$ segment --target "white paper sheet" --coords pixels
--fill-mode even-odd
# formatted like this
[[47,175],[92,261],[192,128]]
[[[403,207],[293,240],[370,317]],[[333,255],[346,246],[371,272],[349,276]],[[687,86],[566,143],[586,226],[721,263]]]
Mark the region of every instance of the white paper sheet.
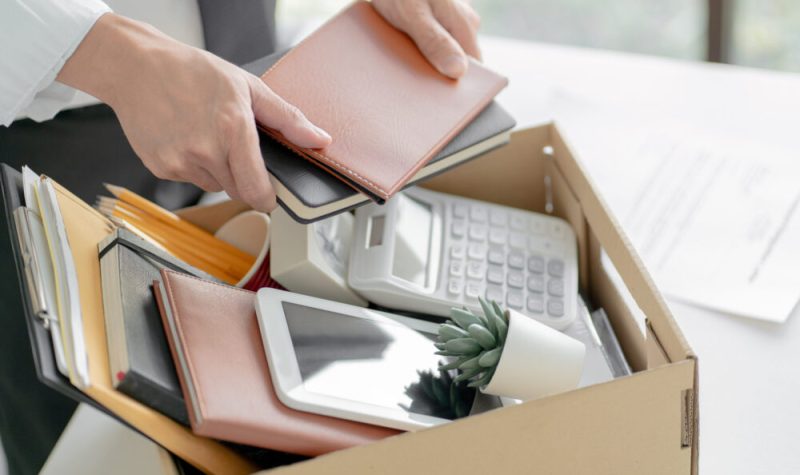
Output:
[[[663,292],[677,299],[742,316],[778,322],[786,320],[800,299],[800,163],[787,154],[748,143],[738,137],[706,137],[697,131],[661,121],[604,115],[587,108],[579,108],[565,114],[564,131],[569,141],[574,143],[580,155],[592,155],[586,162],[593,177]],[[592,150],[581,150],[581,143],[592,143]]]

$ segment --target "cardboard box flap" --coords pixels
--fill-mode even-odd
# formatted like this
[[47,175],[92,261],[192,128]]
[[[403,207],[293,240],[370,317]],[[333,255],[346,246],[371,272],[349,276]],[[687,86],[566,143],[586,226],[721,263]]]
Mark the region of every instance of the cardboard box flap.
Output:
[[578,197],[584,209],[584,213],[588,222],[640,308],[645,313],[667,356],[670,361],[678,361],[695,356],[644,266],[636,251],[607,205],[599,195],[597,189],[583,168],[576,159],[574,154],[555,127],[551,127],[550,142],[556,164],[569,181],[574,192]]

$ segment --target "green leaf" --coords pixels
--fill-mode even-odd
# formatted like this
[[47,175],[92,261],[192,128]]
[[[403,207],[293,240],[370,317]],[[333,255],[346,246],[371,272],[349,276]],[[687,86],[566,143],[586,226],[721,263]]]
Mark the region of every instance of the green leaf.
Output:
[[476,354],[481,351],[482,348],[480,344],[472,338],[460,338],[451,340],[446,343],[446,351],[459,355],[472,354]]
[[459,360],[460,364],[457,367],[462,370],[465,370],[481,366],[478,363],[481,356],[479,355],[472,358],[463,358]]
[[492,301],[493,307],[497,316],[504,320],[507,324],[508,322],[508,313],[502,309],[496,301]]
[[493,312],[494,324],[497,330],[496,332],[498,343],[495,345],[500,347],[505,344],[505,339],[507,332],[508,326],[504,319],[495,312]]
[[447,371],[453,369],[459,368],[461,364],[471,358],[463,356],[447,364],[440,366],[440,371],[441,369],[444,374],[448,374]]
[[441,325],[438,331],[439,337],[445,341],[456,338],[461,338],[468,337],[469,333],[462,329],[450,323],[446,323]]
[[435,400],[445,405],[447,404],[448,398],[448,394],[442,386],[438,381],[434,379],[432,384],[433,392],[435,396]]
[[478,362],[481,367],[488,368],[494,367],[498,362],[500,358],[502,352],[502,348],[496,348],[489,351],[484,352],[480,357]]
[[482,323],[481,319],[480,319],[469,311],[455,308],[452,308],[450,314],[450,318],[460,327],[465,330],[472,324],[480,324]]
[[460,353],[456,353],[449,351],[445,350],[435,352],[436,356],[437,355],[448,357],[454,357],[461,356],[461,354]]
[[468,327],[467,330],[474,340],[478,342],[483,349],[491,349],[497,347],[497,342],[495,338],[490,331],[485,328],[485,327],[473,324]]
[[469,369],[464,371],[455,378],[454,381],[456,383],[467,380],[479,374],[486,370],[483,368],[477,367],[479,368],[475,368]]
[[487,385],[490,381],[494,373],[493,371],[487,371],[479,378],[474,380],[468,384],[468,387],[478,388]]
[[444,350],[445,348],[445,343],[443,342],[435,342],[434,345],[438,350]]
[[482,298],[479,298],[479,302],[483,310],[486,322],[486,326],[489,331],[494,334],[496,333],[496,327],[494,323],[494,319],[492,315],[494,312],[492,307],[487,301]]

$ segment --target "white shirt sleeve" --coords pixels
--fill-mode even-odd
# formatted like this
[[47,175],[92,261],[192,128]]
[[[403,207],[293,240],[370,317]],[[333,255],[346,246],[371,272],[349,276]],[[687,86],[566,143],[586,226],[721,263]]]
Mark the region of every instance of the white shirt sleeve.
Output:
[[109,7],[100,0],[0,0],[0,43],[2,50],[0,57],[0,125],[9,125],[18,115],[25,115],[35,120],[45,120],[53,117],[75,95],[75,90],[54,80],[58,73],[100,16],[110,11]]

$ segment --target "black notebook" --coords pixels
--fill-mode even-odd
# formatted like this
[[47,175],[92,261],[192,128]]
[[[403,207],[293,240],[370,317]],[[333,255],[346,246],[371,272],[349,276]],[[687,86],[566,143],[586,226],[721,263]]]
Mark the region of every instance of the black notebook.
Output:
[[215,279],[175,258],[153,245],[124,229],[118,229],[99,244],[102,289],[111,376],[115,389],[185,425],[189,425],[188,414],[174,364],[167,342],[160,314],[151,287],[154,280],[160,280],[160,269],[168,268],[210,280]]
[[[370,198],[352,188],[320,167],[294,153],[265,134],[261,133],[261,149],[267,168],[272,176],[279,204],[297,221],[307,223],[325,218],[370,202]],[[499,105],[493,101],[424,167],[408,182],[410,186],[505,144],[509,143],[511,130],[516,124],[513,118]],[[250,73],[260,76],[286,52],[280,52],[243,66]]]

